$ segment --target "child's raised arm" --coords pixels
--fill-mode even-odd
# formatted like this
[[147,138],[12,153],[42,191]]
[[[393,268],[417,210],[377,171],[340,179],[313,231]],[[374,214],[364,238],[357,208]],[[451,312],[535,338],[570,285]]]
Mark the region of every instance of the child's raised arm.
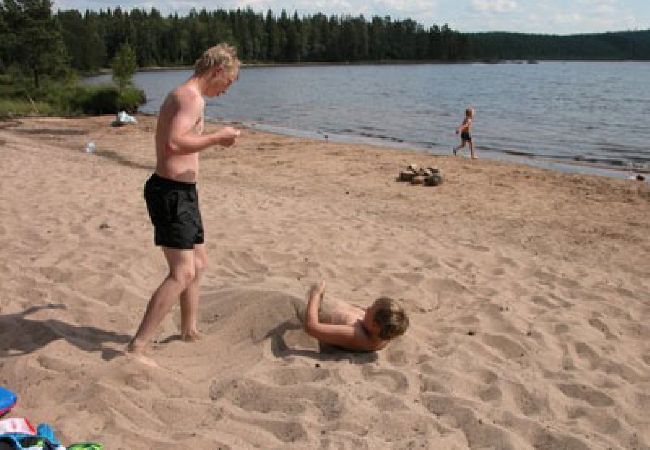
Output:
[[319,322],[319,309],[324,293],[324,282],[317,286],[315,285],[310,289],[305,324],[305,331],[320,342],[348,349],[365,351],[376,350],[377,346],[357,327],[350,325],[339,325]]

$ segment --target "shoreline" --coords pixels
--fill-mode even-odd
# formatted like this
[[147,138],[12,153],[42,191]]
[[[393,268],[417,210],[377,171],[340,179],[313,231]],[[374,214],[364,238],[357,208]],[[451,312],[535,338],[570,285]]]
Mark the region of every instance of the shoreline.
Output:
[[[574,173],[596,175],[610,178],[632,180],[650,183],[650,164],[630,169],[617,166],[608,166],[595,163],[581,162],[577,160],[561,160],[539,156],[532,156],[516,155],[488,150],[482,150],[478,147],[479,155],[488,155],[485,159],[523,165],[566,173]],[[431,148],[421,147],[407,143],[392,142],[358,136],[329,134],[300,130],[254,122],[247,122],[223,120],[206,117],[206,121],[216,124],[222,123],[237,124],[249,128],[279,135],[303,139],[311,139],[323,142],[331,141],[345,144],[360,145],[367,145],[375,147],[404,151],[410,151],[437,156],[449,156],[450,152],[446,152],[441,148],[437,151]],[[645,180],[638,180],[636,175],[641,175]],[[157,116],[153,112],[146,115]],[[464,155],[458,158],[466,158]]]
[[[459,60],[455,61],[441,60],[384,60],[362,61],[335,61],[301,62],[286,63],[282,62],[256,62],[242,63],[241,67],[250,68],[285,67],[313,67],[340,66],[395,65],[452,65],[475,64],[485,64],[487,65],[496,64],[533,65],[538,63],[559,62],[578,62],[591,63],[595,62],[632,63],[648,63],[650,60],[624,59],[514,59],[500,59],[496,60],[484,59],[478,59],[476,60]],[[157,66],[141,67],[135,72],[179,71],[184,70],[193,70],[193,66]],[[102,68],[99,73],[106,74],[111,74],[110,68]]]

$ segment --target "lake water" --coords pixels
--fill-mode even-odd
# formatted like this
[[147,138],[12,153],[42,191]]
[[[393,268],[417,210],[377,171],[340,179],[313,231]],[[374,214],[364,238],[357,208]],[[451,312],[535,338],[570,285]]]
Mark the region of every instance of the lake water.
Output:
[[[451,147],[459,143],[453,129],[462,121],[465,107],[471,104],[476,110],[473,135],[480,157],[522,160],[530,164],[554,167],[563,170],[626,176],[635,171],[647,171],[650,163],[650,62],[541,62],[537,64],[459,64],[307,66],[242,68],[239,80],[222,96],[207,100],[206,117],[239,122],[259,129],[315,138],[417,148],[435,154],[451,154]],[[168,91],[188,77],[191,71],[175,71],[137,72],[134,82],[146,92],[148,103],[142,108],[143,112],[156,112]],[[93,82],[107,79],[98,76]]]

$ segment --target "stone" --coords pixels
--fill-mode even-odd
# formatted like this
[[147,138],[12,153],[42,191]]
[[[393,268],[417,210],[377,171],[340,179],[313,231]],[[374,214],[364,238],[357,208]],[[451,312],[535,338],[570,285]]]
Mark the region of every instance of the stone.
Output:
[[443,183],[443,179],[441,175],[436,173],[437,174],[432,174],[432,175],[425,178],[424,179],[424,185],[429,186],[437,186]]
[[425,177],[420,175],[415,175],[411,180],[411,184],[420,185],[418,184],[423,184],[425,180]]
[[406,182],[411,181],[415,177],[416,173],[411,171],[401,171],[398,178],[398,181],[401,181]]

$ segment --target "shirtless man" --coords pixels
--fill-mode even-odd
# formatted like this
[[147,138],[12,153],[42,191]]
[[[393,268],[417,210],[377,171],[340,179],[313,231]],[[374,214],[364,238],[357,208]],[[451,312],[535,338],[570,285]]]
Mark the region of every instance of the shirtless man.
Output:
[[175,302],[180,298],[181,316],[181,336],[183,340],[192,341],[198,338],[197,319],[200,279],[207,265],[207,255],[196,187],[199,165],[199,152],[216,145],[232,146],[241,132],[231,127],[225,127],[214,133],[203,135],[205,96],[212,97],[223,94],[237,78],[240,64],[234,48],[224,43],[206,50],[196,62],[194,74],[169,94],[160,108],[155,138],[157,162],[155,172],[145,184],[144,194],[148,210],[154,229],[154,240],[156,245],[161,247],[169,267],[169,274],[153,294],[137,332],[127,348],[129,352],[141,356],[158,327]]
[[323,281],[318,285],[313,285],[308,294],[308,301],[304,318],[304,326],[307,333],[321,342],[346,349],[361,351],[376,351],[384,348],[390,340],[402,335],[409,326],[409,320],[403,308],[390,298],[384,297],[379,298],[369,307],[365,309],[342,302],[328,300],[327,305],[322,303],[325,289],[325,285]]

